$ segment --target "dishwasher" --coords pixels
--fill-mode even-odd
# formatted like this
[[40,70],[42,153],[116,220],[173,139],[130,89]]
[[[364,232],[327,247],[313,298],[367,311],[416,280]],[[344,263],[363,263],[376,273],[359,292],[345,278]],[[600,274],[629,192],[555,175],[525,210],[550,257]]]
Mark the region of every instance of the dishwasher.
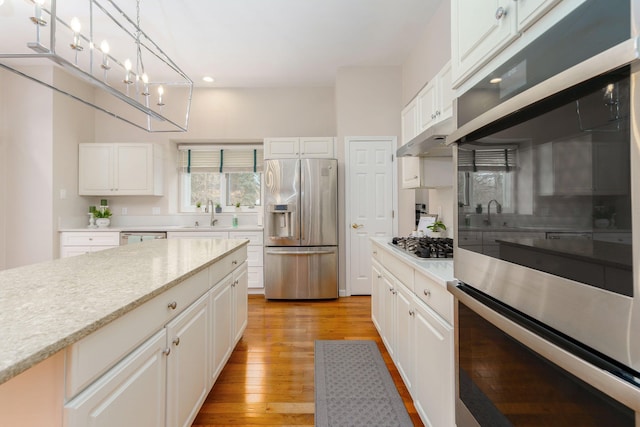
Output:
[[120,233],[120,245],[125,245],[143,242],[144,241],[159,239],[166,239],[167,235],[166,232],[134,232],[124,231]]

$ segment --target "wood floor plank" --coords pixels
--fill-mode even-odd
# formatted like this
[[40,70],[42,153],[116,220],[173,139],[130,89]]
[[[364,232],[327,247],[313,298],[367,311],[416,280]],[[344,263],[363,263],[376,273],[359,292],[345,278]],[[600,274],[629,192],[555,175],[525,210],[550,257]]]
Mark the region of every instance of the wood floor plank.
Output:
[[192,427],[249,426],[310,426],[314,424],[315,399],[314,378],[314,340],[375,340],[414,424],[422,426],[408,391],[404,385],[371,320],[370,297],[361,296],[325,301],[267,301],[261,296],[252,294],[249,298],[249,320],[246,330],[193,423]]

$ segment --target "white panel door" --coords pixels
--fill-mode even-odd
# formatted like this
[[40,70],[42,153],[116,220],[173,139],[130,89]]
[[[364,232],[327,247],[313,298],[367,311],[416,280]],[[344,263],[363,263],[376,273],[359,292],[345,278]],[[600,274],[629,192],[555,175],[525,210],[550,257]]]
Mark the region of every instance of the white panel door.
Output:
[[394,176],[393,157],[396,147],[396,137],[351,137],[346,139],[347,155],[346,173],[347,177],[346,192],[348,198],[347,217],[347,281],[347,291],[352,295],[371,295],[372,280],[371,249],[370,237],[379,236],[391,236],[393,231]]

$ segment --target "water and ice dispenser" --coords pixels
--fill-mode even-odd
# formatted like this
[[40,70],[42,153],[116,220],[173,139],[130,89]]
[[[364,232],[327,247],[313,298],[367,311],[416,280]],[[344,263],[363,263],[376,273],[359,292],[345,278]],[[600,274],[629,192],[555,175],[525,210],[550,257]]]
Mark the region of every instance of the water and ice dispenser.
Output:
[[268,237],[277,239],[286,238],[288,239],[295,238],[295,221],[294,217],[296,204],[290,203],[288,204],[269,204],[267,207],[267,220],[268,224],[266,228],[269,234]]

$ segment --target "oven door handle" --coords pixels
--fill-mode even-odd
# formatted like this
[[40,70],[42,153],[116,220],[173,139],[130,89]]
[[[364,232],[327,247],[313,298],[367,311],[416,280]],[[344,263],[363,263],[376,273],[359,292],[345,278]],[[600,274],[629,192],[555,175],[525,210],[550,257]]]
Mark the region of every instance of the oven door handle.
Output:
[[565,89],[633,62],[640,58],[639,46],[640,38],[633,38],[625,41],[566,70],[507,100],[460,127],[449,135],[446,139],[446,145],[458,142],[468,135],[502,118],[510,115]]

